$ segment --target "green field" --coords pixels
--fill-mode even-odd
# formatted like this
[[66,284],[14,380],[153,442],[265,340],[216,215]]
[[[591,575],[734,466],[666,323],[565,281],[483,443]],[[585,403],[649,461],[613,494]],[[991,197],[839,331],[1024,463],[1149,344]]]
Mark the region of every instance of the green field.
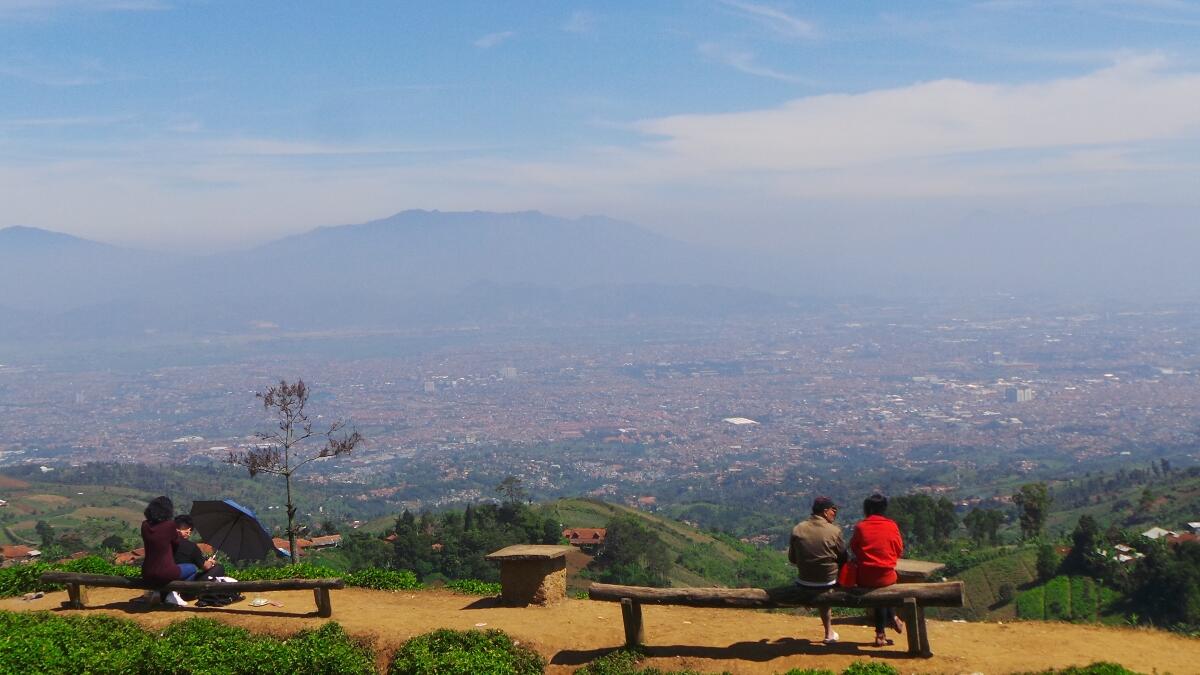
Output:
[[152,495],[138,490],[111,486],[67,485],[6,480],[0,490],[0,497],[9,503],[0,512],[0,544],[40,544],[40,539],[35,530],[38,521],[47,521],[59,535],[70,532],[80,535],[87,546],[95,546],[106,537],[113,534],[136,539],[138,526],[143,518],[142,510]]
[[1116,598],[1116,593],[1090,578],[1075,576],[1058,576],[1042,585],[1027,589],[1018,595],[1016,604],[1018,617],[1022,619],[1068,621],[1087,623],[1102,621],[1108,609]]

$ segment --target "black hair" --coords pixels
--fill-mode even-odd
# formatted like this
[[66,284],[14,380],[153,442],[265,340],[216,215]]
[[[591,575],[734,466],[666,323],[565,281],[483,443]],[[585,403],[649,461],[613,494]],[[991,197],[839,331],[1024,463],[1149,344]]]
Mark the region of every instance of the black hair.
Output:
[[192,517],[187,514],[179,514],[174,517],[174,521],[178,529],[179,528],[193,528],[194,524]]
[[879,493],[875,493],[864,500],[863,506],[864,516],[883,515],[886,511],[888,503],[888,499],[883,495]]
[[144,512],[145,519],[152,524],[160,523],[172,519],[174,512],[173,503],[167,496],[159,496],[149,502]]

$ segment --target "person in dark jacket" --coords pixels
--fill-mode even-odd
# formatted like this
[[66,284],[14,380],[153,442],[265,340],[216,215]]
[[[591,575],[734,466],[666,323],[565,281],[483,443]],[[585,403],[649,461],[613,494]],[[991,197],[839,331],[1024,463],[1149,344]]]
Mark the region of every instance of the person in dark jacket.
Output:
[[[797,566],[798,574],[796,584],[807,588],[828,588],[836,585],[840,565],[846,563],[847,555],[841,528],[834,524],[838,508],[832,500],[826,497],[817,497],[812,504],[810,517],[796,525],[791,534],[788,554],[789,562]],[[832,644],[838,641],[840,635],[832,629],[831,607],[821,607],[820,612],[825,633],[823,643]]]
[[[856,524],[850,545],[856,561],[858,586],[874,588],[888,586],[897,582],[895,567],[904,550],[901,534],[896,523],[885,516],[888,501],[885,496],[875,493],[864,501],[864,519]],[[903,632],[903,624],[891,608],[875,608],[875,646],[885,646],[892,643],[886,636],[885,627],[889,625],[898,632]]]
[[225,576],[223,566],[216,562],[214,558],[206,557],[200,549],[198,545],[190,540],[193,530],[193,521],[190,515],[186,514],[175,515],[174,521],[179,535],[179,541],[174,556],[176,564],[190,563],[198,569],[197,578],[201,577],[214,578],[220,576]]
[[[179,541],[179,535],[173,519],[173,504],[167,496],[159,496],[150,502],[144,512],[145,519],[141,525],[141,532],[145,553],[141,578],[155,584],[165,584],[171,581],[192,579],[199,569],[192,563],[176,564],[174,557]],[[169,603],[186,605],[174,592],[167,597]]]

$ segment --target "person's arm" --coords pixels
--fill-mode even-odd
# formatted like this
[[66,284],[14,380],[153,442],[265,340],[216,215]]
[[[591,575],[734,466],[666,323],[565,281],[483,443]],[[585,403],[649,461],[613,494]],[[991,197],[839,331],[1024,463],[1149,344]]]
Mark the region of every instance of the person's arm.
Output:
[[789,542],[788,557],[789,563],[796,565],[798,564],[797,539],[793,533],[790,538]]
[[839,532],[835,540],[835,548],[837,559],[838,566],[844,565],[848,559],[848,554],[842,533]]

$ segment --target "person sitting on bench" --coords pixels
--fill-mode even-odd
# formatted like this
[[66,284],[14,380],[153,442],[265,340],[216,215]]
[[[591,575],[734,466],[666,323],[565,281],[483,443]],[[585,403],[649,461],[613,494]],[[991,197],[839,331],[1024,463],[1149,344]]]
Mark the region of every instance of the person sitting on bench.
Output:
[[[884,515],[888,504],[887,498],[876,492],[866,499],[863,504],[864,518],[856,524],[850,545],[857,564],[857,585],[861,587],[877,588],[893,585],[899,580],[894,568],[904,549],[901,533],[896,523]],[[892,644],[885,634],[885,626],[889,626],[898,632],[903,632],[903,624],[890,607],[878,607],[874,609],[876,637],[873,646],[880,647]]]
[[[145,519],[141,525],[141,532],[145,553],[141,576],[146,581],[157,584],[164,584],[177,580],[191,580],[200,569],[194,564],[190,563],[176,564],[174,557],[180,540],[180,536],[173,518],[174,510],[172,501],[167,496],[158,496],[149,503],[144,512]],[[165,597],[166,603],[184,606],[188,605],[176,592],[172,592]]]
[[[798,567],[797,585],[809,588],[829,588],[836,585],[840,565],[846,563],[847,555],[841,529],[833,523],[839,508],[827,497],[818,497],[813,501],[810,517],[796,525],[791,533],[788,555],[789,561]],[[832,644],[838,641],[840,635],[832,629],[832,615],[830,607],[821,607],[820,613],[824,629],[824,644]]]
[[225,575],[223,566],[215,561],[215,557],[205,557],[199,546],[190,540],[193,530],[193,520],[189,514],[181,514],[174,517],[175,525],[179,535],[179,541],[175,549],[174,558],[175,563],[180,565],[189,563],[197,568],[196,580],[203,578],[214,579]]

